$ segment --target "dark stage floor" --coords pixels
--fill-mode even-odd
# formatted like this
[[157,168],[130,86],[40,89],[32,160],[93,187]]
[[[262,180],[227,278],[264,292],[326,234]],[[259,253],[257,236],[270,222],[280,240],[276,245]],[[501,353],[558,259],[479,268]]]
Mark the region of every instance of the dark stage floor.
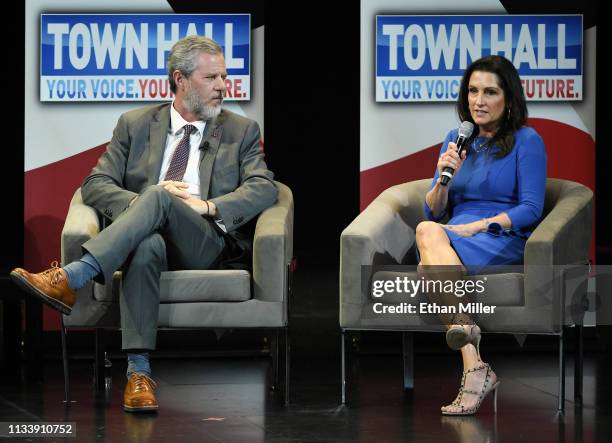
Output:
[[[585,362],[584,407],[576,409],[572,398],[572,383],[568,383],[568,399],[564,416],[556,411],[556,363],[554,354],[539,356],[493,355],[490,359],[502,381],[497,414],[493,413],[491,398],[485,402],[478,414],[472,417],[444,417],[439,414],[439,406],[452,400],[458,384],[457,361],[448,355],[417,355],[415,366],[415,389],[413,394],[403,394],[401,386],[401,361],[399,356],[369,355],[361,357],[358,396],[351,407],[339,406],[339,383],[337,358],[317,359],[315,365],[302,358],[294,359],[292,404],[285,409],[267,388],[268,358],[157,359],[153,361],[154,376],[159,382],[158,396],[161,410],[156,414],[127,414],[121,408],[125,362],[116,360],[111,371],[112,385],[107,395],[93,395],[91,363],[77,362],[71,364],[73,403],[66,408],[63,403],[63,382],[60,364],[53,362],[46,363],[44,383],[2,385],[0,400],[0,421],[73,421],[77,423],[77,441],[82,442],[437,442],[580,442],[606,441],[612,433],[612,405],[600,394],[610,392],[609,363],[603,355],[588,355]],[[52,441],[76,441],[70,439]]]
[[[461,371],[459,355],[446,348],[443,334],[420,333],[415,335],[415,390],[407,395],[402,390],[401,334],[397,333],[362,333],[358,386],[349,407],[340,406],[340,369],[337,266],[331,263],[304,260],[295,277],[295,288],[290,305],[291,367],[291,403],[286,409],[275,393],[270,393],[268,379],[269,357],[224,357],[186,358],[199,353],[185,352],[172,337],[161,337],[162,348],[152,359],[153,376],[159,383],[160,411],[153,415],[126,414],[121,407],[126,365],[124,358],[113,358],[111,372],[112,384],[108,395],[93,395],[92,359],[73,359],[70,364],[73,403],[65,408],[61,361],[58,357],[56,338],[45,344],[44,382],[26,382],[15,376],[0,377],[0,421],[76,421],[78,438],[54,441],[105,442],[401,442],[608,442],[612,433],[612,386],[611,371],[610,330],[585,331],[584,406],[577,409],[573,402],[572,363],[571,352],[567,362],[566,410],[564,415],[557,412],[557,340],[553,337],[528,337],[522,349],[511,336],[484,336],[481,348],[484,358],[491,363],[501,380],[497,414],[493,414],[492,399],[488,398],[475,417],[442,417],[439,411],[440,406],[451,402],[457,392]],[[120,356],[118,345],[111,337],[111,357]],[[191,341],[202,343],[202,336]]]

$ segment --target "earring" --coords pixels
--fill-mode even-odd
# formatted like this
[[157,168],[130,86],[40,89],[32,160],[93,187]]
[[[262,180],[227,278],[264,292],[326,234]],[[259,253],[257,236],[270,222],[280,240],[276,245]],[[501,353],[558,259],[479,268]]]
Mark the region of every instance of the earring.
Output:
[[511,108],[507,108],[507,120],[510,120],[511,114]]

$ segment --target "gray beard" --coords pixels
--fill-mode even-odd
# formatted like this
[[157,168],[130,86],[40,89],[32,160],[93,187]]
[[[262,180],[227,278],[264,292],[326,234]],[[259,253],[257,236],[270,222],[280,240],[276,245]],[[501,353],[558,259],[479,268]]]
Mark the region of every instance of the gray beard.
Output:
[[205,105],[201,97],[192,91],[189,91],[186,95],[184,103],[188,111],[198,116],[201,120],[205,121],[216,118],[220,114],[221,110],[221,105],[215,106],[209,106]]

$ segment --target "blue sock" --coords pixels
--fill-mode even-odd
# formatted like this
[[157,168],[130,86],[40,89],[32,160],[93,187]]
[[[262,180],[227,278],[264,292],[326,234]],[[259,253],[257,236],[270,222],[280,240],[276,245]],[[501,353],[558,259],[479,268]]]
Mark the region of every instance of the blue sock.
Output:
[[103,271],[95,258],[87,252],[81,259],[70,263],[63,268],[67,275],[69,285],[73,290],[77,290],[83,287],[88,282],[92,279]]
[[128,380],[132,374],[137,373],[142,373],[150,377],[151,375],[151,370],[149,362],[149,352],[137,352],[131,353],[130,351],[127,355],[128,362],[127,373],[126,373]]

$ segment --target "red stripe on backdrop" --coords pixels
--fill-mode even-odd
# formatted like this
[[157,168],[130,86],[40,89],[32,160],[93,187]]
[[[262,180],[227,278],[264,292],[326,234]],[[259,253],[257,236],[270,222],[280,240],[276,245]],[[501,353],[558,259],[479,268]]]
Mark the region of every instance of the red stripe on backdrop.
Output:
[[441,144],[425,148],[415,153],[376,167],[360,172],[360,210],[362,210],[384,190],[394,185],[406,182],[433,177],[433,175]]
[[[595,193],[596,148],[594,140],[591,135],[570,125],[547,119],[535,118],[529,120],[529,125],[533,127],[543,138],[546,146],[548,167],[548,177],[564,179],[575,181],[587,186]],[[590,252],[591,260],[595,263],[596,228],[595,223],[595,214],[593,214],[592,237]]]
[[[104,144],[60,161],[26,172],[24,179],[24,246],[25,268],[31,271],[38,272],[48,268],[51,262],[60,259],[60,236],[71,198],[84,179],[89,173],[106,147]],[[60,315],[49,308],[45,307],[43,317],[43,330],[60,330]]]
[[[548,158],[548,177],[565,179],[575,181],[585,185],[595,192],[595,142],[590,134],[574,127],[557,121],[538,118],[528,120],[528,125],[537,130],[544,140]],[[435,169],[436,161],[441,144],[424,148],[418,152],[371,169],[365,170],[360,172],[360,207],[362,211],[376,196],[389,187],[405,182],[432,177]],[[595,227],[593,224],[593,237],[590,256],[594,259]]]
[[595,193],[595,142],[591,135],[570,125],[547,119],[535,118],[529,120],[529,126],[533,127],[540,134],[544,140],[547,152],[548,168],[548,177],[565,179],[575,181],[586,185]]

